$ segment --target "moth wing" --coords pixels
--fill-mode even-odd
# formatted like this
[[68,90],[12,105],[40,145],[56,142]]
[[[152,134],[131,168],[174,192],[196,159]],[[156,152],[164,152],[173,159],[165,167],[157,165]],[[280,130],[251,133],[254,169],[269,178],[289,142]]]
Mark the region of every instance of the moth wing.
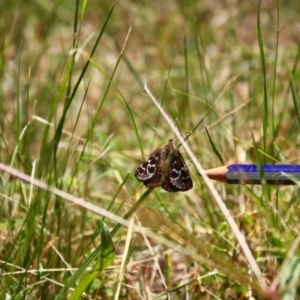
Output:
[[172,155],[170,163],[170,168],[168,176],[167,176],[165,181],[162,185],[162,186],[166,191],[173,192],[182,191],[186,191],[192,188],[193,186],[193,182],[190,175],[189,171],[182,156],[179,151],[175,149]]
[[162,169],[161,171],[159,167],[158,171],[155,172],[154,176],[150,179],[146,181],[144,181],[145,186],[150,187],[148,188],[153,188],[161,185],[162,183],[163,174],[162,173]]
[[144,182],[145,184],[150,181],[154,176],[157,170],[159,162],[160,156],[158,152],[156,151],[154,151],[147,159],[147,160],[138,167],[135,173],[135,177],[140,181]]

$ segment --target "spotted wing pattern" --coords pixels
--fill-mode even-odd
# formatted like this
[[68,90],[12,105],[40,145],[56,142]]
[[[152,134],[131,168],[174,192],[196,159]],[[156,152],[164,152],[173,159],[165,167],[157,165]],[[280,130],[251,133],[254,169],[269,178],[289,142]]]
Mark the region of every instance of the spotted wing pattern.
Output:
[[175,149],[172,154],[171,160],[170,163],[170,172],[166,179],[163,183],[162,186],[166,191],[173,192],[182,191],[186,191],[192,188],[193,186],[193,182],[190,175],[188,168],[182,156],[179,151]]
[[155,150],[147,159],[145,162],[138,167],[135,173],[135,175],[138,180],[143,182],[146,186],[151,187],[155,187],[160,185],[161,184],[162,172],[161,168],[162,150],[160,147],[159,149]]
[[137,168],[135,175],[138,180],[143,182],[147,187],[152,188],[159,186],[162,186],[162,188],[169,192],[186,191],[193,187],[193,183],[191,178],[187,167],[182,156],[179,151],[175,148],[174,143],[171,138],[168,143],[164,146],[156,150],[148,157],[146,161]]

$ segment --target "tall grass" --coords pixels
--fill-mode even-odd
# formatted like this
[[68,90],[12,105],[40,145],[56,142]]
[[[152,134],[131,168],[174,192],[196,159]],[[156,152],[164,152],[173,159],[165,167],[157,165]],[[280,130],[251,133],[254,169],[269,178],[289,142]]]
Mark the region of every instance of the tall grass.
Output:
[[[3,17],[0,21],[0,122],[1,144],[0,153],[1,187],[0,230],[1,244],[0,299],[119,299],[262,299],[298,299],[299,271],[299,187],[232,185],[206,181],[197,174],[204,168],[218,167],[220,162],[299,163],[297,148],[300,122],[298,87],[299,48],[294,30],[300,24],[295,11],[300,8],[297,1],[282,4],[265,1],[256,3],[174,1],[162,2],[60,1],[55,3],[6,1],[0,4]],[[140,162],[155,149],[166,143],[169,138],[174,138],[190,169],[195,187],[186,193],[167,193],[160,188],[148,189],[136,180],[133,174]],[[189,146],[185,145],[158,107],[162,108]],[[157,107],[143,88],[143,79],[158,103]]]

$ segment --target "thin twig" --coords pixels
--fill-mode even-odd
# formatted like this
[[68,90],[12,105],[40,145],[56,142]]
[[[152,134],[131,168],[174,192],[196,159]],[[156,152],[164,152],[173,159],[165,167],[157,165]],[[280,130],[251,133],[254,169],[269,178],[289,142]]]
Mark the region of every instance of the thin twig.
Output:
[[144,82],[144,89],[145,91],[168,123],[180,142],[183,146],[191,160],[192,160],[197,170],[201,175],[203,179],[207,185],[210,191],[227,221],[237,239],[239,244],[242,249],[247,260],[253,272],[256,277],[261,288],[265,293],[269,290],[262,278],[262,275],[258,265],[255,260],[243,234],[240,231],[238,227],[226,206],[216,190],[213,185],[210,179],[206,175],[204,170],[194,154],[182,136],[179,130],[171,119],[167,114],[162,107],[155,98],[150,91],[145,80]]

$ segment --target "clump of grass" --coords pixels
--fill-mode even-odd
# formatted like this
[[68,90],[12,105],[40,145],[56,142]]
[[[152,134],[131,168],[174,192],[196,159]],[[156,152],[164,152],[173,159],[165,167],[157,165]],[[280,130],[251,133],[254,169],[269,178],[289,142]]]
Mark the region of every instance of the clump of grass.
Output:
[[[299,161],[297,148],[299,120],[298,73],[299,50],[293,42],[292,30],[298,26],[299,19],[289,13],[297,10],[296,3],[286,4],[284,10],[276,3],[242,4],[191,2],[179,3],[173,2],[125,3],[117,2],[57,3],[49,5],[9,1],[0,4],[0,10],[6,13],[0,21],[1,76],[0,91],[0,129],[2,140],[0,151],[1,187],[1,297],[8,299],[78,299],[82,297],[92,299],[175,299],[180,298],[203,299],[298,299],[299,266],[299,211],[297,187],[225,185],[204,180],[197,175],[204,168],[218,167],[221,158],[228,162],[286,162],[295,163]],[[177,144],[181,144],[194,181],[194,188],[186,193],[166,193],[161,188],[147,189],[134,178],[133,173],[145,156],[174,136]],[[155,105],[142,83],[144,79],[159,104]],[[167,118],[158,108],[166,112]]]

